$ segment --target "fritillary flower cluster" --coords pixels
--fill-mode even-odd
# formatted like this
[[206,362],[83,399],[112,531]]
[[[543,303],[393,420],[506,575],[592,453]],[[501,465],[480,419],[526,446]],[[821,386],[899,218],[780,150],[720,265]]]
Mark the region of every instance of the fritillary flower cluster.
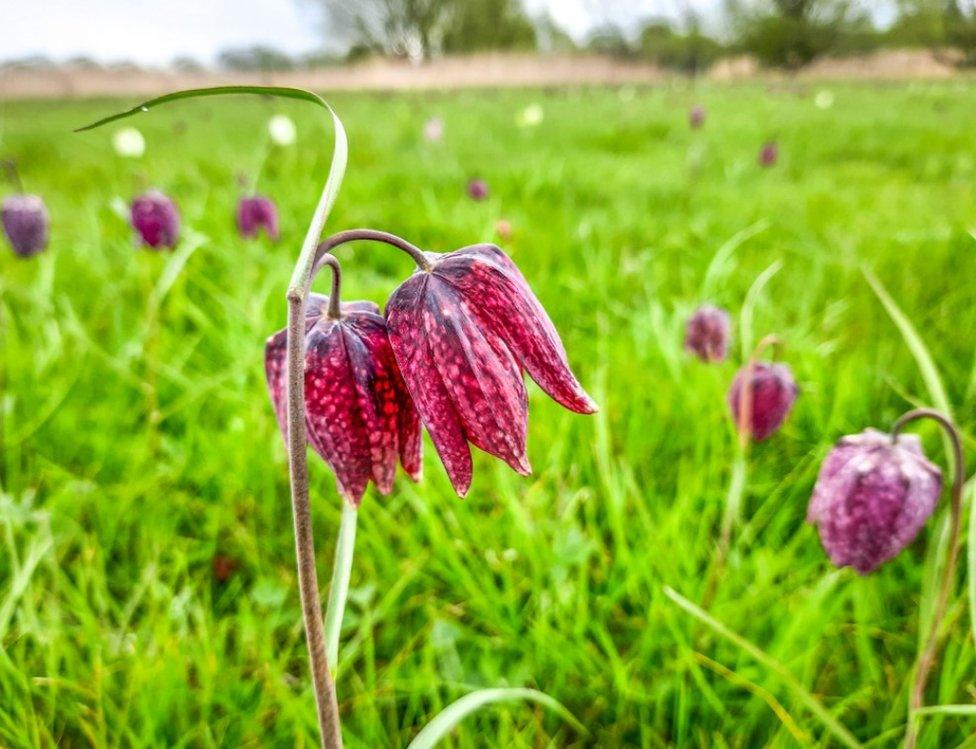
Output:
[[[742,434],[758,442],[767,439],[779,429],[788,417],[798,394],[798,389],[791,370],[787,364],[753,360],[742,366],[733,379],[728,395],[728,403],[733,422]],[[731,319],[727,310],[711,305],[702,305],[688,318],[685,330],[685,350],[706,362],[721,362],[727,359],[731,335]],[[760,348],[764,347],[767,342],[762,342]]]
[[[339,303],[337,281],[331,299],[314,295],[307,307],[305,347],[306,424],[309,442],[335,473],[340,493],[347,501],[358,505],[370,480],[383,495],[391,490],[397,459],[411,478],[420,479],[420,429],[426,428],[458,496],[466,495],[473,477],[471,445],[499,458],[523,476],[532,470],[526,453],[528,402],[523,371],[557,402],[575,413],[590,414],[598,409],[571,371],[563,345],[548,315],[511,259],[495,245],[479,244],[441,255],[410,247],[418,269],[392,293],[383,316],[372,302]],[[271,336],[266,347],[266,373],[270,394],[282,431],[286,432],[286,330]],[[332,269],[338,280],[338,262]]]

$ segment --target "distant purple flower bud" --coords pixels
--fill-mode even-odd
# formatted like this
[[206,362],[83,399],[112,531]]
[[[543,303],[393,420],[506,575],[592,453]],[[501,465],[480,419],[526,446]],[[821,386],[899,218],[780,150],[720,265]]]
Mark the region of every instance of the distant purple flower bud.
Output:
[[41,197],[34,195],[11,195],[4,200],[0,212],[4,231],[15,253],[22,257],[30,257],[42,251],[47,245],[49,229],[49,215]]
[[237,226],[241,235],[246,238],[253,238],[258,236],[262,228],[270,239],[275,240],[279,239],[279,222],[278,213],[275,203],[269,198],[259,195],[254,195],[241,198],[238,203],[236,215]]
[[730,315],[723,309],[709,305],[704,305],[697,309],[687,321],[685,339],[685,349],[707,362],[724,361],[727,357],[730,334]]
[[758,159],[759,164],[764,167],[770,167],[776,164],[778,160],[779,154],[778,144],[773,141],[767,141],[761,148]]
[[489,194],[487,183],[482,179],[471,179],[468,184],[467,191],[470,198],[476,201],[484,200],[488,198]]
[[158,190],[153,189],[134,199],[131,209],[131,220],[133,228],[137,231],[143,245],[156,249],[175,246],[179,234],[180,220],[178,211],[172,200]]
[[728,400],[734,422],[739,426],[740,420],[740,410],[743,406],[742,398],[746,393],[746,382],[750,385],[749,390],[751,405],[745,416],[745,427],[754,440],[762,441],[778,430],[789,413],[798,394],[798,390],[791,371],[787,365],[768,362],[758,362],[742,367],[735,377],[729,392]]
[[696,105],[689,111],[689,124],[692,129],[698,129],[704,124],[706,112],[704,108],[700,105]]
[[861,574],[868,574],[901,552],[916,536],[935,509],[942,487],[941,470],[927,460],[917,435],[900,434],[895,441],[892,436],[871,428],[860,434],[843,437],[828,455],[821,468],[808,509],[807,521],[817,525],[821,541],[832,562],[838,566],[851,566]]

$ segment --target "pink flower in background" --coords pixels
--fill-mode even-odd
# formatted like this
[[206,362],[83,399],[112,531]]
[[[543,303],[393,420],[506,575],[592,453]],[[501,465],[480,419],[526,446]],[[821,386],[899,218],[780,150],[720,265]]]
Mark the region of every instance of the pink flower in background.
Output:
[[511,223],[509,220],[502,218],[497,221],[495,227],[495,231],[498,237],[503,240],[507,240],[511,238],[513,234],[513,228]]
[[236,212],[236,220],[239,232],[244,238],[254,238],[263,230],[271,240],[277,240],[279,236],[279,221],[278,212],[275,204],[270,198],[259,195],[254,195],[240,198]]
[[[741,429],[741,410],[745,408],[745,428],[755,441],[763,441],[781,427],[792,407],[799,392],[790,369],[787,365],[768,362],[756,362],[742,367],[736,375],[729,392],[728,400],[734,422]],[[742,402],[744,397],[748,398],[747,405]]]
[[724,361],[727,357],[731,326],[729,313],[723,309],[709,305],[703,305],[695,311],[686,323],[685,344],[685,349],[694,354],[703,361],[709,362]]
[[549,318],[518,269],[499,248],[484,243],[445,254],[425,253],[430,266],[419,270],[392,293],[386,311],[390,341],[405,382],[458,495],[465,496],[473,476],[469,443],[507,462],[515,471],[526,475],[531,469],[526,455],[527,397],[522,373],[523,369],[555,400],[572,411],[591,414],[598,409],[571,372],[563,346]]
[[43,251],[47,245],[49,232],[49,216],[43,200],[39,196],[33,195],[17,194],[5,198],[0,209],[0,218],[5,233],[15,253],[21,257],[30,257]]
[[483,179],[473,179],[468,182],[467,191],[470,198],[476,201],[481,201],[487,199],[489,195],[489,192],[487,184]]
[[[375,303],[361,301],[341,304],[341,317],[337,319],[328,315],[329,298],[312,293],[306,309],[305,402],[308,439],[313,448],[329,465],[335,474],[340,494],[352,504],[358,505],[371,479],[383,495],[391,492],[398,458],[406,472],[416,481],[421,473],[421,431],[417,412],[405,388],[387,336],[386,323]],[[286,331],[282,330],[268,339],[265,352],[266,374],[270,395],[283,436],[287,434]]]
[[148,191],[134,200],[131,207],[131,222],[143,245],[155,249],[166,247],[171,248],[175,246],[179,234],[180,220],[178,211],[172,200],[158,190],[153,189]]
[[779,151],[778,144],[774,141],[767,141],[761,148],[758,158],[758,163],[764,167],[771,167],[777,163],[779,156]]
[[689,123],[691,128],[697,130],[704,124],[706,113],[704,108],[700,105],[694,105],[689,112]]
[[807,521],[816,525],[824,548],[835,565],[852,567],[862,574],[868,574],[901,552],[917,535],[935,509],[942,487],[941,471],[925,458],[918,436],[903,434],[896,437],[870,428],[860,434],[842,437],[822,464],[808,509]]

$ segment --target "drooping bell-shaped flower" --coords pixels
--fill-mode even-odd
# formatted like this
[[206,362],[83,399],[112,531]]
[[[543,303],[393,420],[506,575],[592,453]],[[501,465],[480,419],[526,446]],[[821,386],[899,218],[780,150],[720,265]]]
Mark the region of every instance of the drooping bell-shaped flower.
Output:
[[694,105],[689,112],[689,124],[691,128],[697,130],[704,124],[706,112],[704,108],[700,105]]
[[769,362],[755,362],[743,366],[736,375],[729,391],[728,400],[734,422],[739,429],[745,428],[754,440],[762,441],[778,430],[791,410],[799,390],[788,365]]
[[[313,293],[308,300],[306,315],[305,396],[307,436],[312,447],[329,465],[335,474],[340,494],[352,504],[358,505],[371,479],[383,495],[391,492],[398,457],[406,472],[416,481],[421,477],[421,432],[419,418],[405,387],[387,337],[386,323],[375,303],[359,301],[341,304],[339,318],[329,314],[329,298]],[[265,354],[266,375],[271,398],[283,435],[287,436],[287,398],[286,329],[268,338]]]
[[47,245],[49,230],[49,215],[41,197],[34,195],[16,194],[4,199],[0,213],[4,231],[15,253],[22,257],[29,257],[40,253]]
[[821,467],[808,509],[807,520],[817,526],[823,547],[836,566],[850,566],[862,574],[868,574],[898,554],[914,539],[934,510],[942,488],[941,470],[925,458],[918,436],[900,433],[896,438],[874,429],[868,429],[859,434],[843,437],[830,452]]
[[249,238],[256,238],[262,229],[270,240],[277,240],[279,236],[279,221],[278,212],[275,204],[270,198],[260,195],[253,195],[240,198],[236,212],[236,219],[238,230],[242,237]]
[[482,179],[473,179],[468,182],[467,191],[469,196],[472,200],[479,201],[487,199],[489,195],[489,190],[486,182]]
[[138,234],[142,245],[155,249],[166,247],[171,248],[175,246],[179,234],[180,220],[177,208],[173,201],[160,191],[153,189],[137,197],[133,202],[131,208],[131,224]]
[[473,470],[468,442],[508,463],[516,471],[524,475],[531,471],[526,455],[527,399],[522,373],[523,369],[555,400],[574,412],[591,413],[598,409],[570,370],[563,346],[551,321],[515,264],[496,246],[482,243],[445,254],[424,253],[425,265],[393,292],[386,309],[390,342],[408,388],[456,491],[463,497],[470,485]]
[[684,344],[686,350],[694,354],[703,361],[709,362],[724,361],[727,356],[730,337],[730,329],[731,325],[729,313],[723,309],[710,305],[703,305],[697,309],[687,321]]
[[766,141],[763,145],[759,152],[758,161],[761,166],[766,167],[771,167],[775,165],[778,160],[779,154],[779,149],[778,144],[774,141]]

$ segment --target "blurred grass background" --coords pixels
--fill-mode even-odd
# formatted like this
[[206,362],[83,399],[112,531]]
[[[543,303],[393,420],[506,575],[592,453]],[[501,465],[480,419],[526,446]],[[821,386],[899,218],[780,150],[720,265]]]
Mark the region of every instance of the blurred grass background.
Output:
[[[374,226],[438,252],[495,238],[521,267],[562,334],[574,369],[603,408],[594,418],[570,415],[532,388],[529,455],[537,473],[525,480],[481,454],[469,499],[456,499],[428,442],[422,485],[400,477],[392,497],[366,496],[337,675],[348,747],[402,746],[441,708],[473,687],[533,686],[561,700],[593,733],[580,736],[552,714],[519,703],[485,710],[464,722],[450,746],[834,746],[834,740],[788,687],[740,648],[697,623],[662,593],[667,584],[695,602],[702,598],[736,448],[724,394],[742,354],[739,337],[730,363],[705,367],[682,352],[683,320],[703,300],[727,306],[735,317],[759,273],[781,263],[755,301],[754,337],[776,332],[803,392],[783,432],[752,450],[745,515],[710,613],[779,661],[864,743],[896,746],[904,726],[908,678],[918,643],[919,587],[935,524],[906,552],[869,579],[831,568],[803,515],[821,457],[839,435],[890,423],[902,410],[930,402],[913,358],[861,272],[870,267],[914,323],[937,361],[970,449],[976,384],[974,281],[976,274],[976,86],[965,82],[902,85],[829,84],[834,106],[815,107],[817,87],[725,85],[336,96],[332,99],[350,134],[350,165],[329,229]],[[147,153],[137,162],[112,152],[111,129],[75,135],[70,130],[133,102],[105,101],[0,104],[0,151],[17,158],[27,190],[44,195],[52,215],[51,249],[29,262],[0,251],[0,742],[6,746],[315,746],[316,726],[299,611],[284,448],[264,389],[262,351],[265,336],[284,326],[286,281],[328,167],[332,138],[313,108],[252,98],[185,102],[132,121],[147,136]],[[151,184],[174,196],[184,216],[183,240],[173,255],[138,251],[118,205]],[[961,586],[948,615],[951,631],[928,703],[976,702],[974,645]],[[342,250],[346,297],[381,303],[412,268],[389,247],[364,245]],[[282,213],[282,242],[242,241],[232,226],[240,172],[253,177],[264,162],[257,188],[277,200]],[[315,458],[311,473],[320,577],[327,582],[340,502],[328,469]],[[973,717],[926,718],[922,747],[973,745]],[[282,111],[299,123],[297,146],[268,149],[265,122]],[[771,170],[756,165],[766,139],[778,140],[782,158]],[[431,115],[445,120],[444,142],[426,143],[420,130]],[[492,196],[481,204],[465,197],[466,180],[484,177]],[[540,126],[518,127],[517,116],[530,103],[544,108]],[[709,111],[703,130],[690,131],[686,113],[697,102]],[[931,457],[945,466],[937,433],[923,427]],[[493,237],[500,217],[515,226],[509,241]],[[214,573],[214,559],[233,562],[226,582]]]

